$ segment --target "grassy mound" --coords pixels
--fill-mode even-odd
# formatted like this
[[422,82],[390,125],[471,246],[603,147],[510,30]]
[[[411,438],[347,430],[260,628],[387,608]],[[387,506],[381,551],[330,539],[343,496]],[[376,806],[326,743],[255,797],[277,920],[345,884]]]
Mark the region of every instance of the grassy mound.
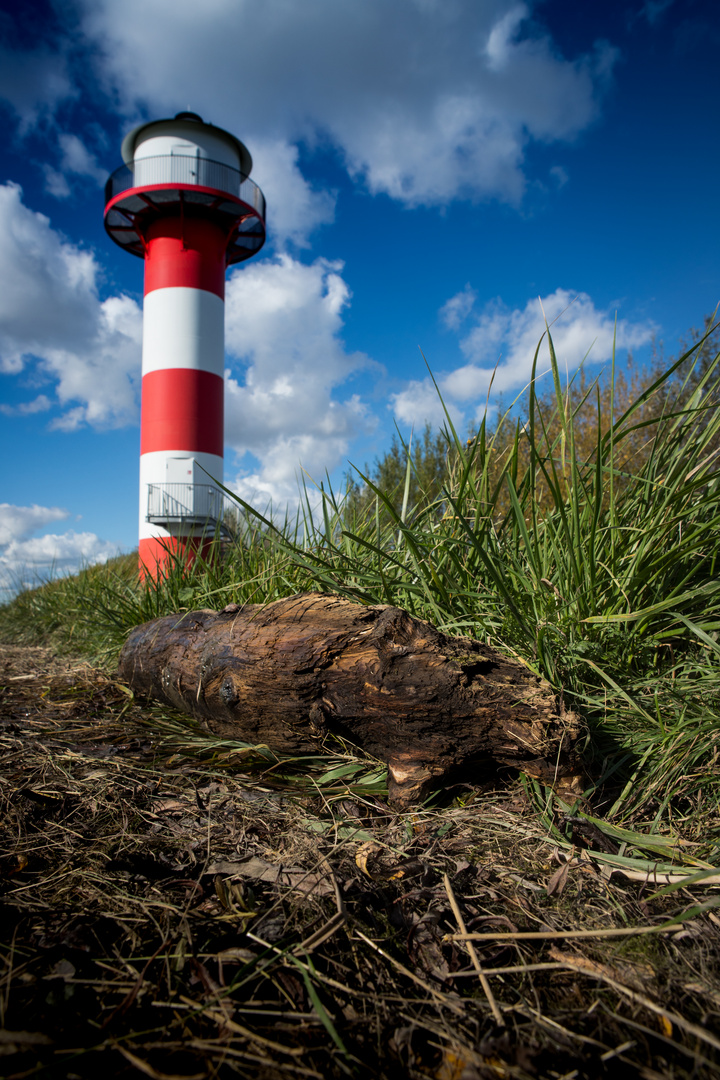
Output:
[[112,662],[130,626],[170,612],[237,602],[267,602],[310,589],[335,592],[363,602],[395,604],[449,632],[474,636],[523,659],[555,687],[588,721],[587,770],[606,797],[598,808],[612,821],[641,823],[650,830],[678,830],[702,841],[707,860],[718,857],[720,782],[718,759],[720,688],[720,386],[718,360],[707,355],[709,333],[670,367],[639,387],[613,377],[603,386],[582,379],[563,387],[550,335],[546,338],[553,391],[538,399],[535,376],[541,354],[539,345],[527,401],[489,428],[484,424],[467,442],[458,436],[448,415],[441,477],[422,476],[411,446],[400,490],[384,490],[367,477],[343,499],[325,485],[305,493],[298,519],[280,524],[239,501],[232,522],[235,542],[190,565],[176,561],[162,581],[139,586],[131,556],[24,593],[0,610],[0,636],[16,642],[50,644]]

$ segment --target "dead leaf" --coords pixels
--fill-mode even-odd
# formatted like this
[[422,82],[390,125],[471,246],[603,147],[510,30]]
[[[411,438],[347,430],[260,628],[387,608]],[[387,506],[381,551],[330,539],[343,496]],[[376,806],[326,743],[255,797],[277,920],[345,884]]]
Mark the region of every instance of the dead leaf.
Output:
[[233,877],[239,876],[251,880],[289,887],[306,895],[334,895],[334,887],[327,877],[298,866],[288,866],[272,864],[256,856],[243,862],[235,862],[220,860],[208,866],[204,873],[213,876],[222,875]]
[[639,993],[647,993],[648,971],[654,975],[653,969],[648,965],[642,965],[644,978],[640,978],[627,964],[619,965],[608,965],[593,960],[583,954],[577,953],[565,953],[553,945],[549,947],[549,954],[552,959],[569,965],[592,976],[608,979],[618,984],[634,990]]
[[359,869],[368,877],[372,879],[373,875],[368,868],[368,860],[376,857],[382,849],[379,844],[372,842],[367,842],[360,845],[355,854],[355,862]]
[[15,855],[0,858],[0,872],[5,876],[10,877],[23,871],[27,866],[29,861],[27,855],[21,852]]
[[553,873],[547,885],[547,896],[555,895],[560,896],[564,890],[566,885],[570,866],[570,862],[565,862]]
[[441,941],[437,928],[437,918],[433,916],[425,916],[416,923],[411,929],[408,942],[408,951],[414,963],[435,979],[442,983],[451,977],[449,966],[443,953]]
[[154,800],[151,804],[154,810],[164,811],[167,812],[188,810],[188,803],[175,799],[167,798],[169,799],[164,799]]
[[250,950],[240,947],[230,947],[217,953],[217,960],[227,963],[236,962],[248,962],[256,959],[256,954]]
[[436,1080],[476,1080],[479,1074],[472,1061],[462,1051],[456,1052],[450,1049],[445,1049],[441,1063],[434,1075]]
[[61,959],[52,970],[45,978],[50,979],[62,978],[66,981],[74,977],[76,973],[76,968],[71,962],[65,959]]
[[399,864],[385,872],[376,876],[382,877],[383,879],[391,881],[414,877],[425,873],[427,866],[426,864],[417,859],[409,859],[403,863]]

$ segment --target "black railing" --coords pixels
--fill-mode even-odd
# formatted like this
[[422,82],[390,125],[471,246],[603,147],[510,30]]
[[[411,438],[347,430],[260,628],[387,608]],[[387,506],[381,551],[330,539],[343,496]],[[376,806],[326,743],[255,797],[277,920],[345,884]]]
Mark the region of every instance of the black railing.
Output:
[[266,204],[261,188],[237,169],[220,162],[188,155],[163,155],[136,159],[131,167],[124,165],[111,174],[105,185],[105,201],[106,205],[116,196],[132,188],[153,185],[198,185],[225,192],[239,198],[254,209],[263,221],[265,220]]

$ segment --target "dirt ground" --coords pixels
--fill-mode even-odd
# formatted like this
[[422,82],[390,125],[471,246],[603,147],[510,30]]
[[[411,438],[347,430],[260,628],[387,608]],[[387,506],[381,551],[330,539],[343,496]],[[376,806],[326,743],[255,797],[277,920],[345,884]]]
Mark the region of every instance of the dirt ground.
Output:
[[626,876],[601,859],[608,838],[571,819],[555,821],[573,841],[560,846],[541,822],[518,779],[501,788],[450,792],[446,805],[399,816],[377,795],[359,794],[342,782],[296,782],[283,767],[242,747],[204,737],[180,718],[136,701],[112,676],[42,649],[0,646],[0,1076],[5,1077],[99,1077],[364,1077],[472,1080],[479,1078],[715,1077],[720,1063],[720,901],[717,886],[703,882],[661,892],[651,875]]

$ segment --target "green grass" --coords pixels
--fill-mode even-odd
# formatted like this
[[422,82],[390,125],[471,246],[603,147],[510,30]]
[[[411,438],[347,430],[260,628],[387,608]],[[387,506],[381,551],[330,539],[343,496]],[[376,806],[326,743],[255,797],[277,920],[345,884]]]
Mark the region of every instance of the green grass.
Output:
[[[365,499],[345,500],[326,483],[304,491],[299,518],[279,524],[241,503],[237,539],[225,558],[198,559],[190,568],[176,561],[162,581],[141,586],[127,558],[24,593],[0,610],[0,634],[7,640],[34,642],[85,652],[110,664],[130,626],[171,611],[239,602],[265,603],[309,588],[338,593],[361,602],[395,604],[451,633],[471,635],[524,659],[586,717],[590,734],[586,753],[591,774],[602,779],[594,794],[597,815],[650,832],[700,837],[705,858],[717,858],[720,839],[720,473],[720,365],[704,358],[702,373],[692,366],[705,338],[650,384],[618,415],[612,398],[593,385],[580,398],[562,385],[549,332],[536,354],[535,365],[549,361],[555,392],[540,399],[532,382],[520,423],[516,409],[465,442],[447,419],[448,464],[441,495],[409,501],[414,459],[409,449],[402,501],[364,476]],[[587,442],[587,409],[594,409],[594,442]],[[643,446],[629,466],[624,448]]]

